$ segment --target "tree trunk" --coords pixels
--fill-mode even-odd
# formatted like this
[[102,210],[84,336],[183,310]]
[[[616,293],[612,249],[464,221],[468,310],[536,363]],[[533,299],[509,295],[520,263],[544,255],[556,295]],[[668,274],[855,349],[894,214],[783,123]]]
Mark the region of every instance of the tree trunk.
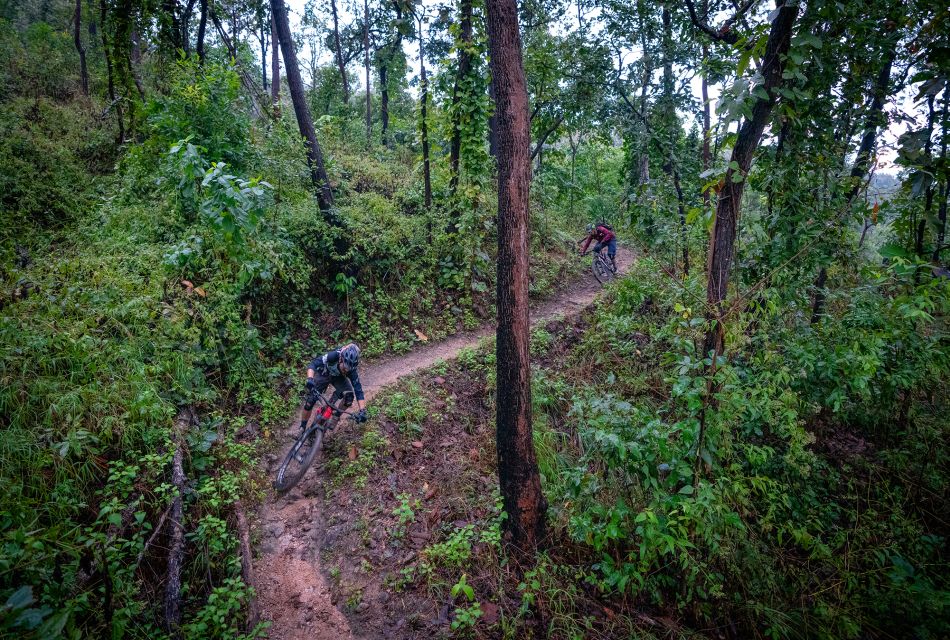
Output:
[[341,78],[344,95],[344,102],[348,104],[350,95],[350,90],[343,57],[339,32],[338,15],[336,0],[331,0],[331,10],[333,22],[333,31],[334,37],[335,55]]
[[[270,25],[272,45],[271,62],[271,101],[277,110],[280,98],[280,61],[278,53],[278,44],[279,40],[276,23],[272,10]],[[279,108],[276,113],[279,115]]]
[[283,0],[270,0],[271,8],[284,61],[285,73],[296,117],[301,134],[306,140],[308,164],[311,172],[311,178],[319,206],[329,224],[336,224],[336,217],[331,211],[333,199],[329,181],[324,164],[321,149],[317,139],[309,107],[307,103],[290,29],[287,13]]
[[[707,74],[703,73],[701,80],[701,92],[703,103],[703,132],[702,155],[702,168],[704,172],[709,170],[711,163],[711,150],[710,146],[711,126],[711,111],[708,94],[708,87]],[[708,209],[711,203],[710,192],[710,188],[705,188],[702,193],[704,208]],[[703,44],[703,57],[704,63],[708,58],[708,45]]]
[[172,54],[175,55],[175,51],[180,47],[180,35],[181,31],[179,22],[178,7],[178,0],[162,0],[162,14],[160,17],[160,45],[167,50],[170,49]]
[[75,0],[74,25],[74,43],[80,59],[80,74],[82,91],[84,95],[88,96],[89,92],[88,81],[88,74],[85,48],[82,42],[81,35],[81,23],[82,9],[81,0]]
[[120,99],[116,97],[112,60],[109,50],[109,44],[106,33],[107,33],[106,21],[107,15],[107,0],[100,0],[100,34],[107,73],[107,84],[110,103],[114,105],[116,110],[118,129],[117,143],[120,144],[124,142],[124,130],[123,111]]
[[193,10],[197,0],[188,0],[188,3],[184,12],[183,13],[181,23],[181,40],[183,51],[190,56],[191,51],[190,46],[190,32],[189,25]]
[[950,112],[950,87],[945,86],[943,98],[943,111],[941,121],[941,150],[938,164],[943,170],[943,181],[938,194],[938,222],[934,252],[932,256],[932,261],[939,262],[946,235],[948,199],[948,184],[950,184],[950,172],[946,164],[948,140],[948,112]]
[[[534,147],[530,156],[532,160],[536,157],[540,157],[544,145],[549,136],[560,126],[564,119],[564,115],[562,113],[556,120],[542,135]],[[539,169],[540,167],[540,158],[539,160]]]
[[[884,62],[875,81],[872,97],[867,116],[864,133],[850,174],[852,185],[846,198],[845,207],[850,208],[863,187],[875,147],[878,127],[881,123],[881,116],[888,91],[892,66],[896,51],[897,41],[891,37],[890,48],[886,51]],[[814,285],[816,290],[813,302],[810,323],[814,325],[822,318],[826,294],[823,289],[827,279],[827,268],[822,265]]]
[[769,99],[758,98],[752,108],[752,118],[744,121],[739,131],[717,204],[716,216],[710,240],[707,269],[707,319],[710,323],[704,342],[704,354],[714,351],[717,356],[724,351],[723,304],[727,294],[737,230],[737,225],[747,173],[775,101],[775,89],[781,85],[785,59],[790,46],[792,29],[799,10],[799,3],[779,0],[778,14],[771,26],[761,72],[764,79],[763,87]]
[[430,153],[428,135],[427,111],[428,99],[428,82],[424,59],[424,43],[422,18],[418,19],[420,75],[421,93],[420,99],[421,103],[421,113],[420,132],[423,160],[424,184],[424,203],[427,210],[431,208],[432,202]]
[[528,99],[523,66],[516,0],[486,0],[490,64],[495,91],[498,120],[498,221],[497,306],[497,416],[496,431],[499,481],[507,518],[504,523],[507,538],[515,551],[529,554],[535,550],[544,534],[546,509],[532,437],[529,344],[528,288],[529,284],[528,241],[530,172]]
[[451,197],[455,196],[459,180],[461,144],[461,116],[460,103],[462,99],[463,84],[471,72],[472,17],[473,11],[472,0],[461,0],[460,9],[460,25],[458,56],[458,64],[452,97],[452,137],[450,143],[450,179],[449,184]]
[[196,47],[200,64],[204,64],[206,54],[204,43],[206,28],[208,13],[208,0],[200,0],[200,17],[197,35],[197,42]]
[[369,147],[371,143],[371,93],[370,70],[369,22],[368,0],[364,0],[364,26],[363,35],[364,55],[365,77],[366,82],[365,107],[366,146]]
[[269,26],[265,27],[263,17],[261,17],[260,30],[259,36],[262,56],[261,59],[262,86],[263,89],[266,93],[269,89],[267,71],[267,49],[271,31],[270,24],[273,21],[268,18],[267,22]]
[[381,144],[388,147],[389,105],[389,101],[388,82],[389,78],[388,71],[389,60],[384,60],[379,67],[379,86],[381,97],[381,108],[380,112],[381,128]]
[[681,187],[680,180],[679,171],[674,167],[672,171],[673,184],[677,194],[678,209],[683,246],[682,252],[684,276],[689,276],[689,259],[688,230],[686,220],[683,191]]

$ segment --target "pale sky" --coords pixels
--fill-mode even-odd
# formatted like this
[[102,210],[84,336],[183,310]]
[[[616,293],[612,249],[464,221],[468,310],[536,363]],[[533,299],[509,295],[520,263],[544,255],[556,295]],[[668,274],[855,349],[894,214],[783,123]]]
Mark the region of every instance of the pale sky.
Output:
[[[896,156],[896,145],[898,137],[909,128],[908,118],[919,121],[924,115],[920,107],[912,102],[916,92],[906,87],[895,99],[886,105],[886,110],[891,116],[891,124],[880,136],[878,142],[878,162],[877,171],[895,173],[899,168],[894,163]],[[355,9],[362,13],[362,3],[355,0],[338,0],[338,10],[341,27],[353,20]],[[290,12],[291,28],[296,32],[300,27],[300,20],[307,0],[285,0]],[[404,46],[412,75],[418,75],[418,46],[414,39],[405,39]],[[714,125],[716,120],[716,106],[721,87],[711,84],[708,89]],[[701,103],[701,78],[695,74],[690,80],[690,88],[697,103]],[[319,52],[319,59],[325,63],[332,63],[332,53],[325,49]],[[436,0],[423,0],[423,4],[432,14],[440,3]],[[331,19],[328,10],[324,18],[329,25]],[[309,58],[309,50],[301,56]],[[686,118],[690,118],[693,114],[681,114]],[[362,80],[363,76],[361,72],[356,75]]]

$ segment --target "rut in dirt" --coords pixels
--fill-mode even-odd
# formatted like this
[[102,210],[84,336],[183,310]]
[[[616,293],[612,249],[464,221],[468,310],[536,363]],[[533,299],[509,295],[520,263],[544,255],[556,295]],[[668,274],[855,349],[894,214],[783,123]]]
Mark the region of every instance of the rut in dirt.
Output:
[[[319,460],[296,487],[283,497],[272,495],[259,512],[261,542],[259,546],[257,592],[262,619],[271,621],[268,636],[275,640],[342,640],[356,637],[346,617],[331,598],[331,589],[321,565],[320,550],[336,542],[334,530],[326,530],[323,509],[334,505],[324,505],[322,484],[324,477]],[[443,341],[418,347],[408,354],[388,356],[365,362],[360,368],[366,401],[370,402],[382,389],[395,383],[402,377],[456,356],[461,349],[476,345],[480,340],[493,334],[495,327],[485,326],[477,330],[457,334]],[[602,288],[588,270],[565,287],[556,296],[531,307],[532,325],[559,316],[570,317],[580,313],[594,302]],[[635,258],[631,250],[619,248],[617,255],[618,272],[626,273]],[[267,477],[273,478],[279,459],[276,454],[268,460]],[[295,417],[285,435],[288,446],[295,428]],[[283,455],[288,447],[283,445],[278,455]],[[355,608],[359,615],[362,604]]]

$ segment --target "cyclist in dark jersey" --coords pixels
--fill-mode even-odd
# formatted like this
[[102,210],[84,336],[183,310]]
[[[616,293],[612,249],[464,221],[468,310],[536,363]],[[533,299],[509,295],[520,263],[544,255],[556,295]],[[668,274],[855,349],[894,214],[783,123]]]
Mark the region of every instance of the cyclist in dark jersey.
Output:
[[595,239],[597,241],[592,251],[596,254],[606,246],[608,250],[608,255],[615,271],[616,267],[615,257],[616,255],[616,235],[610,226],[605,223],[599,223],[597,224],[588,224],[587,229],[588,235],[584,240],[580,251],[581,255],[585,255],[588,247]]
[[[348,390],[347,379],[352,386],[359,409],[355,416],[356,422],[365,422],[367,418],[364,403],[364,393],[357,370],[359,362],[360,352],[359,348],[354,342],[315,357],[308,365],[306,387],[308,391],[315,391],[320,394],[324,393],[330,384],[342,395],[344,402],[344,409],[352,405],[353,396],[343,390]],[[300,425],[301,429],[305,428],[316,400],[315,396],[305,403]]]

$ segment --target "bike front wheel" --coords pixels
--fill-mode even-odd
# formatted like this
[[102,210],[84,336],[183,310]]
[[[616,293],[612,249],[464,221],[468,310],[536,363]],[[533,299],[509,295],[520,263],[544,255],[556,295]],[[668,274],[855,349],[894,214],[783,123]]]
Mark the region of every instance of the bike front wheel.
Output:
[[608,259],[605,258],[601,255],[597,255],[592,262],[592,271],[594,276],[600,284],[605,284],[615,277],[615,273]]
[[317,428],[306,434],[301,435],[295,442],[279,467],[274,485],[278,493],[285,493],[297,485],[306,473],[321,449],[324,433],[323,429]]

